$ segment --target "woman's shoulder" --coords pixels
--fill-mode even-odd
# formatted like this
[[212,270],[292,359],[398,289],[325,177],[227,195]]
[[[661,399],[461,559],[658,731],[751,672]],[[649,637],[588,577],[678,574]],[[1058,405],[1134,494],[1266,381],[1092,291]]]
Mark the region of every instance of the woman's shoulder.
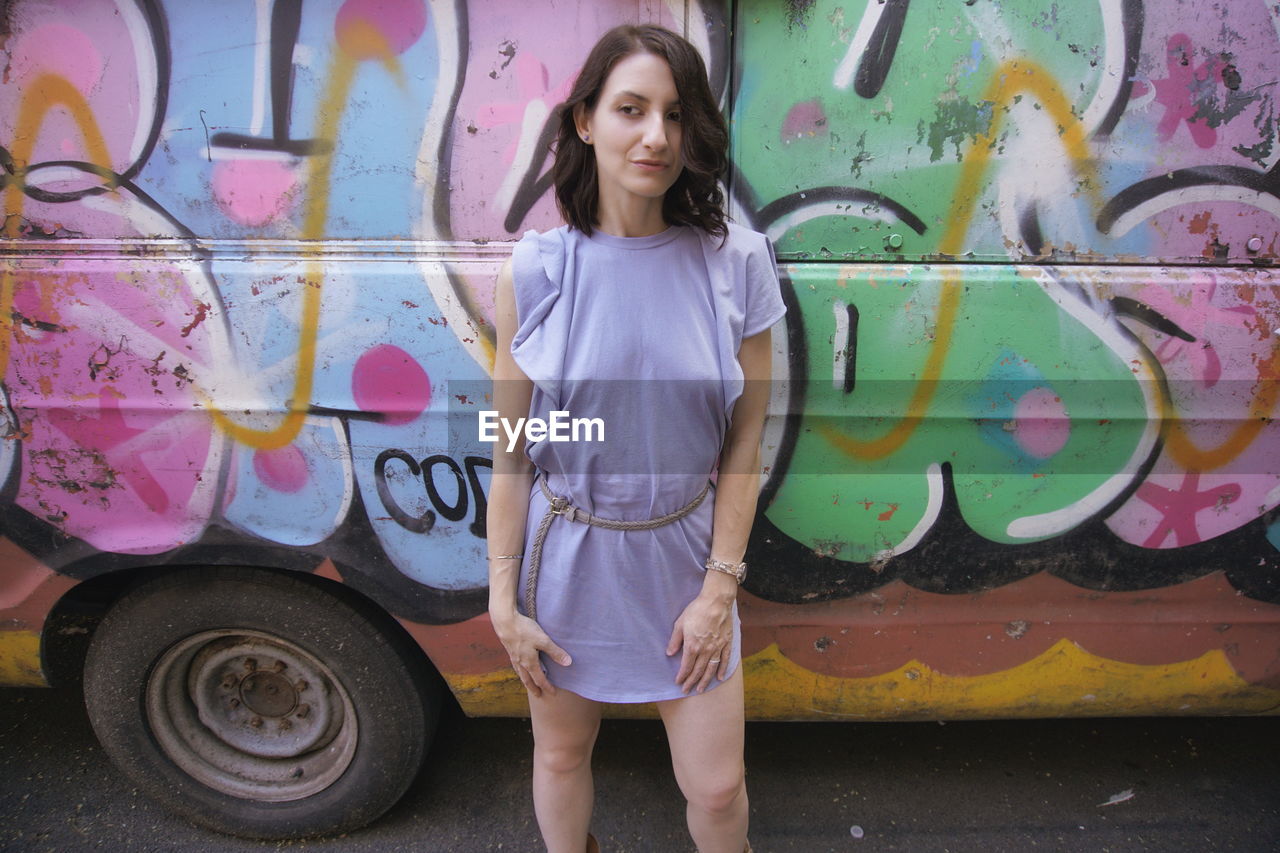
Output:
[[568,243],[573,237],[574,230],[568,224],[541,231],[534,229],[527,229],[516,243],[517,247],[524,245],[541,247],[548,246],[562,246]]
[[737,223],[726,221],[727,234],[723,237],[702,231],[703,242],[712,252],[725,254],[730,257],[748,257],[764,253],[771,257],[773,253],[769,238],[764,234]]
[[567,256],[571,255],[570,244],[573,239],[571,231],[567,225],[540,232],[532,229],[526,231],[515,245],[510,260],[512,277],[518,300],[523,303],[540,300],[559,292]]

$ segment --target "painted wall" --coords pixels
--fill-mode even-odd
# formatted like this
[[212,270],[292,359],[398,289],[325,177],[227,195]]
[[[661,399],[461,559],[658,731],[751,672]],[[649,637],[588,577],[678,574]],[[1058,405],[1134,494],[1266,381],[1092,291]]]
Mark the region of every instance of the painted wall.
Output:
[[0,578],[0,679],[31,682],[42,616],[75,580],[143,562],[254,562],[318,572],[356,586],[391,608],[429,650],[470,712],[520,713],[522,697],[485,620],[484,517],[491,457],[473,429],[491,371],[493,279],[514,238],[558,223],[546,186],[548,119],[595,37],[620,20],[652,20],[686,32],[703,53],[733,129],[732,214],[775,239],[790,313],[774,331],[776,386],[744,609],[750,709],[758,716],[969,716],[1274,710],[1280,703],[1280,435],[1274,420],[1280,385],[1280,180],[1276,122],[1280,11],[1273,3],[1105,0],[1077,5],[1011,0],[480,3],[409,0],[240,0],[207,7],[154,0],[15,0],[4,7],[0,134],[5,227],[0,285],[0,359],[6,439],[0,446],[0,521],[8,554]]

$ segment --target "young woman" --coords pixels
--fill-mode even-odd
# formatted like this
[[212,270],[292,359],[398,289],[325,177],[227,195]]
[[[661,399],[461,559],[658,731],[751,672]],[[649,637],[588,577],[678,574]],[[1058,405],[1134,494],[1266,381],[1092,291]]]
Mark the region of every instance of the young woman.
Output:
[[588,832],[594,794],[590,761],[604,702],[656,702],[668,736],[677,781],[686,798],[689,831],[701,853],[739,853],[747,847],[748,806],[743,763],[744,706],[736,596],[759,487],[761,433],[770,386],[770,328],[784,313],[772,250],[764,236],[726,222],[719,182],[727,166],[727,133],[696,50],[677,34],[654,26],[622,26],[607,32],[590,52],[569,98],[560,106],[553,175],[558,205],[568,224],[543,234],[527,232],[498,278],[495,406],[509,423],[558,411],[603,421],[603,433],[564,442],[546,438],[496,447],[488,514],[491,621],[529,695],[535,745],[532,793],[539,826],[550,853],[600,849]]

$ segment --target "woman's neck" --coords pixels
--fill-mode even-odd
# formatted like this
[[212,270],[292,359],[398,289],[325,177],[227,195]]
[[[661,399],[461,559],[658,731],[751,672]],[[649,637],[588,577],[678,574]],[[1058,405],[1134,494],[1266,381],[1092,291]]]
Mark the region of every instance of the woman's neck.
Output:
[[663,198],[653,199],[632,199],[630,204],[609,204],[605,198],[600,199],[596,227],[607,234],[620,237],[643,237],[660,233],[669,227],[662,214],[662,206]]

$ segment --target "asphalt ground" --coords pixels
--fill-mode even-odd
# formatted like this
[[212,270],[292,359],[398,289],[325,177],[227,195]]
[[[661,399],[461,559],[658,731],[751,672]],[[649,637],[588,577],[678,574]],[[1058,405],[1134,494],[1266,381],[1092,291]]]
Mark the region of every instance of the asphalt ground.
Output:
[[[750,723],[746,743],[753,844],[756,851],[1118,851],[1280,851],[1280,718],[1138,718],[934,723]],[[532,743],[527,719],[466,719],[452,706],[443,720],[426,768],[406,797],[383,818],[363,830],[332,839],[264,843],[239,840],[190,825],[153,804],[116,773],[95,740],[75,686],[52,690],[0,688],[0,851],[253,851],[279,849],[326,851],[541,851],[528,785]],[[663,729],[658,721],[605,720],[595,754],[597,796],[594,829],[605,851],[691,851],[681,798],[672,778]]]

